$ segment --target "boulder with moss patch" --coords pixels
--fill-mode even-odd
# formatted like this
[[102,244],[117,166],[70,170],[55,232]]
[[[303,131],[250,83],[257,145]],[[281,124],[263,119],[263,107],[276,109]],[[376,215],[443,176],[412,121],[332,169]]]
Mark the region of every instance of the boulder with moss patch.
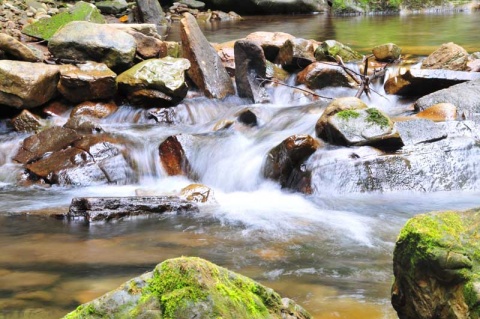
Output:
[[398,314],[400,319],[461,318],[479,318],[480,314],[480,244],[478,232],[480,225],[480,210],[476,209],[465,212],[450,212],[434,213],[419,215],[409,220],[402,230],[397,241],[394,253],[394,269],[395,281],[392,288],[392,303]]
[[160,318],[164,319],[185,318],[197,318],[201,319],[216,318],[231,319],[235,318],[264,319],[306,319],[311,317],[304,309],[287,298],[282,299],[276,292],[248,278],[225,269],[200,258],[187,257],[166,260],[155,267],[154,271],[128,281],[115,290],[86,304],[81,305],[74,311],[66,315],[63,319],[88,318]]

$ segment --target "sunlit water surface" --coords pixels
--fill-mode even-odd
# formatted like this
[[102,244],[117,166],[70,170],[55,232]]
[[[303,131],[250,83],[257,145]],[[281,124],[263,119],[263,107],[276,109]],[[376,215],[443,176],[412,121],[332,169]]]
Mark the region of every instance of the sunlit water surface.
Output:
[[[20,168],[9,160],[25,135],[10,132],[4,121],[0,123],[0,267],[0,318],[56,318],[118,286],[128,279],[150,270],[164,259],[182,256],[199,256],[255,279],[302,304],[318,319],[334,318],[357,319],[389,319],[397,317],[389,302],[392,278],[392,254],[396,236],[406,220],[416,214],[435,210],[466,209],[480,206],[479,192],[363,194],[323,195],[306,196],[281,190],[276,184],[263,179],[261,171],[267,151],[292,134],[314,134],[314,125],[324,108],[309,104],[306,97],[287,88],[270,90],[272,105],[252,105],[259,118],[259,127],[254,129],[237,125],[231,132],[211,134],[212,129],[219,120],[234,118],[247,102],[235,97],[219,102],[198,98],[185,101],[178,107],[181,124],[177,126],[159,125],[145,115],[145,111],[126,106],[102,123],[104,129],[128,141],[130,156],[136,167],[138,183],[122,186],[95,186],[82,188],[42,187],[21,188],[14,184]],[[318,39],[335,38],[363,51],[380,42],[396,42],[409,53],[426,54],[441,43],[454,40],[471,51],[480,49],[479,34],[468,29],[478,25],[480,17],[473,13],[447,16],[435,16],[330,18],[324,15],[250,18],[243,22],[202,27],[211,41],[220,42],[242,37],[253,31],[285,31],[300,37]],[[216,204],[202,205],[198,214],[174,214],[93,224],[63,221],[45,217],[45,213],[65,213],[73,196],[133,196],[138,189],[171,195],[192,182],[184,178],[166,177],[158,158],[158,145],[168,136],[182,132],[200,136],[197,146],[189,151],[190,163],[199,174],[201,182],[213,188]],[[368,104],[379,108],[391,115],[401,115],[410,109],[410,101],[376,95]],[[342,89],[317,92],[327,96],[352,96],[356,91]],[[56,122],[61,125],[67,118],[56,118]],[[381,93],[381,84],[375,88]]]

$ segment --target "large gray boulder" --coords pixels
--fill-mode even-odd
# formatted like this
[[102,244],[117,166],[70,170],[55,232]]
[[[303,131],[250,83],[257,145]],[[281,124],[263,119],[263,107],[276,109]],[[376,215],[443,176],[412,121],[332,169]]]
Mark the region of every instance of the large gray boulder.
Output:
[[154,24],[156,27],[159,35],[163,35],[166,33],[168,25],[165,15],[162,9],[158,0],[135,0],[138,10],[140,22],[150,24]]
[[57,86],[59,79],[59,74],[60,70],[59,66],[36,63],[5,60],[0,60],[0,104],[7,105],[14,108],[27,109],[36,107],[44,104],[54,97],[57,92]]
[[454,105],[457,109],[458,116],[462,116],[468,119],[474,118],[475,113],[480,113],[480,78],[479,80],[471,81],[455,85],[445,89],[434,92],[417,100],[414,106],[416,111],[422,111],[433,105],[440,103],[449,103]]
[[392,289],[392,304],[400,319],[431,319],[438,318],[455,319],[478,318],[480,311],[480,243],[478,239],[478,231],[480,224],[480,212],[478,208],[470,211],[460,212],[449,211],[417,215],[408,221],[399,234],[395,247],[393,261],[393,267],[395,279]]
[[126,282],[116,289],[86,304],[80,306],[74,311],[66,315],[64,319],[97,318],[188,318],[238,318],[261,319],[307,319],[311,318],[307,311],[289,299],[280,297],[276,292],[248,278],[213,264],[203,259],[192,257],[182,257],[167,260],[156,266],[153,272],[147,273]]
[[134,37],[124,32],[118,30],[107,25],[80,21],[75,21],[69,23],[56,32],[49,42],[48,47],[49,51],[57,58],[84,61],[88,60],[105,63],[110,68],[115,71],[124,70],[132,65],[136,50],[136,43]]
[[200,30],[200,29],[194,16],[186,12],[181,20],[181,34],[183,53],[184,57],[190,61],[191,67],[188,72],[189,76],[197,86],[204,92],[207,97],[222,99],[229,95],[233,95],[235,92],[232,82],[219,56]]
[[249,13],[247,14],[284,13],[309,13],[322,11],[327,7],[325,1],[315,0],[248,0],[244,1],[228,0],[205,0],[204,2],[210,7],[225,11],[234,11],[242,14]]

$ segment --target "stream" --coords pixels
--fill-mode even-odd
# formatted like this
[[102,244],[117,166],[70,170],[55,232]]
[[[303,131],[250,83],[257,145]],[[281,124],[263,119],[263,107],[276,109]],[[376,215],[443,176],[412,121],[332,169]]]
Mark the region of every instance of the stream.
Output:
[[[465,191],[426,193],[405,192],[360,194],[337,194],[333,188],[324,194],[304,195],[281,189],[276,183],[263,179],[261,172],[267,152],[289,136],[296,134],[315,134],[314,127],[323,110],[310,103],[308,99],[286,87],[270,88],[271,104],[253,105],[235,96],[218,102],[201,97],[188,98],[177,107],[178,125],[159,124],[147,117],[147,111],[125,105],[100,123],[105,130],[127,141],[128,152],[136,169],[134,182],[128,185],[96,185],[82,188],[52,187],[18,187],[15,182],[21,168],[10,160],[26,135],[10,131],[4,120],[0,126],[0,318],[57,318],[114,288],[129,279],[150,270],[165,259],[183,256],[198,256],[258,281],[301,304],[317,319],[392,319],[398,317],[390,304],[390,287],[393,281],[392,256],[396,236],[406,221],[416,214],[437,210],[463,210],[480,206],[480,191]],[[334,38],[364,53],[375,44],[394,41],[407,53],[421,56],[429,53],[445,42],[454,41],[472,52],[480,50],[480,34],[475,31],[480,23],[480,14],[469,14],[402,16],[384,16],[331,18],[325,15],[250,17],[241,22],[204,25],[203,30],[211,42],[221,42],[236,39],[255,31],[284,31],[300,37],[322,40]],[[146,218],[132,218],[114,222],[89,224],[46,217],[46,213],[67,211],[73,196],[134,196],[137,190],[166,194],[175,193],[193,182],[184,177],[167,177],[158,159],[158,146],[166,137],[180,133],[200,135],[189,153],[190,164],[199,175],[199,181],[213,189],[216,203],[201,206],[197,214],[167,214]],[[227,133],[211,133],[219,120],[230,119],[247,106],[255,109],[260,124],[256,129],[239,125]],[[380,108],[391,116],[408,112],[411,101],[376,96],[366,104]],[[328,89],[318,93],[333,97],[354,95],[356,90]],[[60,126],[69,118],[67,114],[51,120]],[[382,93],[382,83],[377,83],[374,89]],[[178,36],[174,24],[170,38]],[[409,25],[418,30],[413,34]]]

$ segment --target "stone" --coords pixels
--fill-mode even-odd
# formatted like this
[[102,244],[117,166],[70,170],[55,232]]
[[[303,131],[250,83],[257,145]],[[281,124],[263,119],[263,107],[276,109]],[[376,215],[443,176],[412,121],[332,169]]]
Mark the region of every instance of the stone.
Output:
[[40,131],[44,125],[39,117],[31,113],[27,110],[23,110],[22,112],[11,120],[12,125],[17,132],[27,132],[31,133]]
[[216,203],[214,198],[212,189],[202,184],[191,184],[181,189],[180,193],[180,197],[190,202],[201,203]]
[[230,76],[233,77],[235,76],[235,71],[236,67],[235,62],[234,45],[236,41],[231,41],[226,43],[214,45],[214,47],[221,60],[223,65]]
[[55,152],[67,147],[77,140],[81,138],[74,130],[54,126],[34,135],[27,137],[22,143],[21,147],[12,159],[22,164],[26,164],[39,159],[46,153]]
[[5,55],[9,58],[13,60],[17,60],[29,62],[38,62],[42,60],[37,56],[33,50],[19,41],[12,37],[6,34],[0,32],[0,51],[3,51]]
[[[129,96],[130,101],[135,101],[140,104],[144,104],[139,101],[132,98],[132,94],[140,92],[142,95],[137,94],[136,97],[145,96],[149,98],[149,100],[154,101],[157,99],[173,103],[177,103],[185,97],[188,91],[188,87],[186,83],[185,72],[191,67],[190,63],[187,59],[179,58],[166,57],[161,59],[151,59],[144,61],[125,71],[117,77],[118,88]],[[157,90],[161,95],[155,94]]]
[[79,1],[71,8],[64,12],[55,15],[50,18],[41,19],[34,23],[27,25],[22,29],[22,33],[32,37],[46,40],[50,40],[55,33],[61,28],[70,22],[75,21],[88,21],[94,23],[105,23],[105,20],[98,9],[92,4],[81,1]]
[[179,175],[188,176],[192,175],[193,171],[188,159],[185,151],[182,145],[186,140],[185,136],[179,135],[177,136],[171,136],[169,137],[159,145],[159,153],[160,159],[162,166],[168,175],[171,176]]
[[161,39],[161,35],[158,32],[155,24],[151,23],[108,23],[109,27],[112,27],[120,31],[123,31],[128,33],[131,34],[138,32],[146,36],[153,37],[158,38],[156,39]]
[[82,219],[88,222],[107,221],[136,216],[146,216],[154,214],[162,214],[167,212],[186,213],[194,213],[198,212],[198,207],[193,203],[175,196],[137,196],[133,197],[77,197],[73,198],[68,211],[67,217],[73,219]]
[[181,20],[181,32],[182,46],[184,57],[190,61],[191,67],[188,72],[189,76],[195,84],[198,87],[204,92],[207,97],[211,98],[222,99],[229,95],[236,94],[231,80],[220,58],[216,53],[215,49],[209,43],[201,31],[194,17],[187,12]]
[[418,118],[431,120],[435,122],[440,122],[452,120],[457,120],[457,110],[456,106],[450,103],[439,103],[429,107],[422,111],[414,115]]
[[408,220],[399,235],[394,249],[393,266],[395,280],[392,287],[392,304],[400,319],[461,318],[475,318],[479,311],[480,289],[479,275],[480,271],[480,247],[477,234],[480,223],[480,213],[479,208],[464,212],[446,211],[418,215]]
[[388,79],[384,85],[385,92],[388,94],[393,94],[405,96],[419,96],[429,94],[436,91],[447,88],[453,85],[473,80],[480,79],[480,73],[460,71],[442,70],[418,69],[409,69],[404,73]]
[[4,60],[0,60],[0,103],[14,108],[27,109],[33,108],[44,104],[54,97],[57,92],[57,84],[59,80],[59,67],[54,65],[48,65],[40,63],[35,63],[19,61]]
[[448,70],[463,71],[467,69],[467,64],[469,56],[467,51],[463,48],[451,42],[444,44],[438,49],[431,54],[424,60],[422,62],[421,69],[443,69]]
[[477,96],[480,96],[480,80],[474,80],[452,86],[448,88],[434,92],[417,100],[414,105],[416,111],[422,111],[438,103],[449,103],[455,105],[459,116],[469,119],[475,118],[475,114],[480,112],[480,101]]
[[421,143],[426,143],[436,141],[443,139],[447,137],[447,132],[445,132],[441,126],[436,125],[433,121],[425,119],[412,119],[414,120],[403,121],[395,123],[395,128],[399,135],[403,145],[413,145]]
[[111,1],[99,1],[95,3],[95,6],[100,10],[102,14],[118,14],[123,12],[127,10],[128,6],[128,3],[124,0],[115,0]]
[[81,21],[75,21],[69,23],[60,29],[50,40],[48,44],[48,49],[56,58],[77,60],[80,61],[92,61],[101,62],[105,64],[114,71],[124,70],[132,65],[136,50],[136,43],[134,38],[125,32],[118,30],[107,25],[93,23]]
[[314,0],[315,1],[307,0],[253,0],[245,2],[241,2],[233,0],[204,0],[204,1],[208,7],[213,7],[227,12],[232,10],[241,14],[257,15],[276,14],[308,13],[319,12],[325,12],[328,8],[325,2]]
[[338,98],[333,100],[326,108],[317,122],[315,127],[316,135],[326,141],[327,137],[325,130],[325,127],[327,124],[329,118],[335,114],[341,111],[348,110],[355,110],[366,109],[368,106],[364,102],[357,98],[353,97],[346,97],[342,98]]
[[103,63],[89,62],[73,66],[63,67],[60,71],[60,80],[58,84],[58,91],[68,100],[75,103],[79,103],[85,101],[112,98],[116,93],[117,89],[116,78],[116,74]]
[[268,152],[263,169],[263,173],[264,177],[278,182],[284,188],[291,188],[300,190],[304,193],[311,193],[309,175],[303,173],[301,167],[306,161],[322,144],[309,135],[295,135],[287,138]]
[[259,43],[262,48],[263,48],[266,59],[272,62],[276,59],[281,47],[284,45],[287,40],[292,40],[296,38],[292,35],[281,32],[266,32],[261,31],[255,32],[250,34],[246,36],[245,40],[251,41]]
[[278,80],[283,82],[287,80],[290,76],[290,73],[282,68],[267,60],[266,63],[266,77],[267,79],[271,79]]
[[132,31],[127,32],[133,36],[136,42],[137,54],[143,59],[162,58],[168,56],[168,49],[166,43],[156,38],[156,37],[144,35],[143,33]]
[[280,49],[275,61],[276,64],[280,64],[284,69],[291,71],[299,70],[303,69],[312,63],[316,61],[314,54],[314,46],[312,41],[307,40],[299,38],[290,39],[285,42]]
[[297,78],[296,80],[297,84],[305,84],[308,88],[313,89],[321,89],[327,87],[353,87],[350,83],[352,80],[342,67],[338,66],[339,65],[328,64],[324,62],[314,62],[308,66],[303,70],[297,74]]
[[202,10],[203,9],[205,8],[205,3],[201,1],[193,0],[180,0],[179,2],[180,4],[184,4],[188,6],[189,8]]
[[105,118],[114,113],[118,110],[118,106],[113,101],[107,102],[95,102],[87,101],[76,105],[70,114],[70,118],[78,116],[88,116],[99,119]]
[[401,48],[396,45],[397,44],[391,43],[387,43],[374,47],[372,50],[372,52],[375,57],[375,59],[379,61],[390,62],[397,60],[401,57]]
[[235,42],[234,48],[235,64],[235,78],[238,96],[244,98],[249,98],[255,103],[263,103],[269,101],[269,97],[263,86],[264,81],[266,78],[266,61],[263,50],[257,43],[246,40],[240,40]]
[[344,62],[348,62],[358,60],[362,60],[363,56],[349,47],[335,40],[326,40],[319,45],[315,51],[314,55],[317,61],[330,61],[335,60],[337,55],[341,57]]
[[373,145],[381,142],[385,144],[385,140],[398,139],[398,136],[392,136],[393,130],[393,123],[388,116],[377,109],[373,108],[359,109],[355,110],[351,109],[338,112],[328,118],[324,131],[328,142],[335,145]]
[[68,128],[74,130],[78,133],[83,134],[92,134],[99,133],[104,131],[102,127],[98,124],[97,119],[90,116],[77,115],[77,116],[70,117],[63,127]]
[[236,114],[238,122],[250,127],[258,126],[258,118],[257,116],[252,109],[247,108],[240,111]]
[[135,0],[139,14],[140,22],[149,24],[153,24],[156,26],[158,34],[163,35],[167,32],[167,22],[165,14],[162,9],[158,0]]
[[74,319],[88,317],[93,319],[105,317],[168,318],[218,318],[281,319],[308,319],[312,318],[307,311],[287,298],[282,299],[276,292],[248,278],[196,257],[181,257],[174,259],[169,259],[157,265],[153,271],[132,279],[123,284],[118,288],[86,304],[80,306],[74,311],[68,314],[64,318]]

